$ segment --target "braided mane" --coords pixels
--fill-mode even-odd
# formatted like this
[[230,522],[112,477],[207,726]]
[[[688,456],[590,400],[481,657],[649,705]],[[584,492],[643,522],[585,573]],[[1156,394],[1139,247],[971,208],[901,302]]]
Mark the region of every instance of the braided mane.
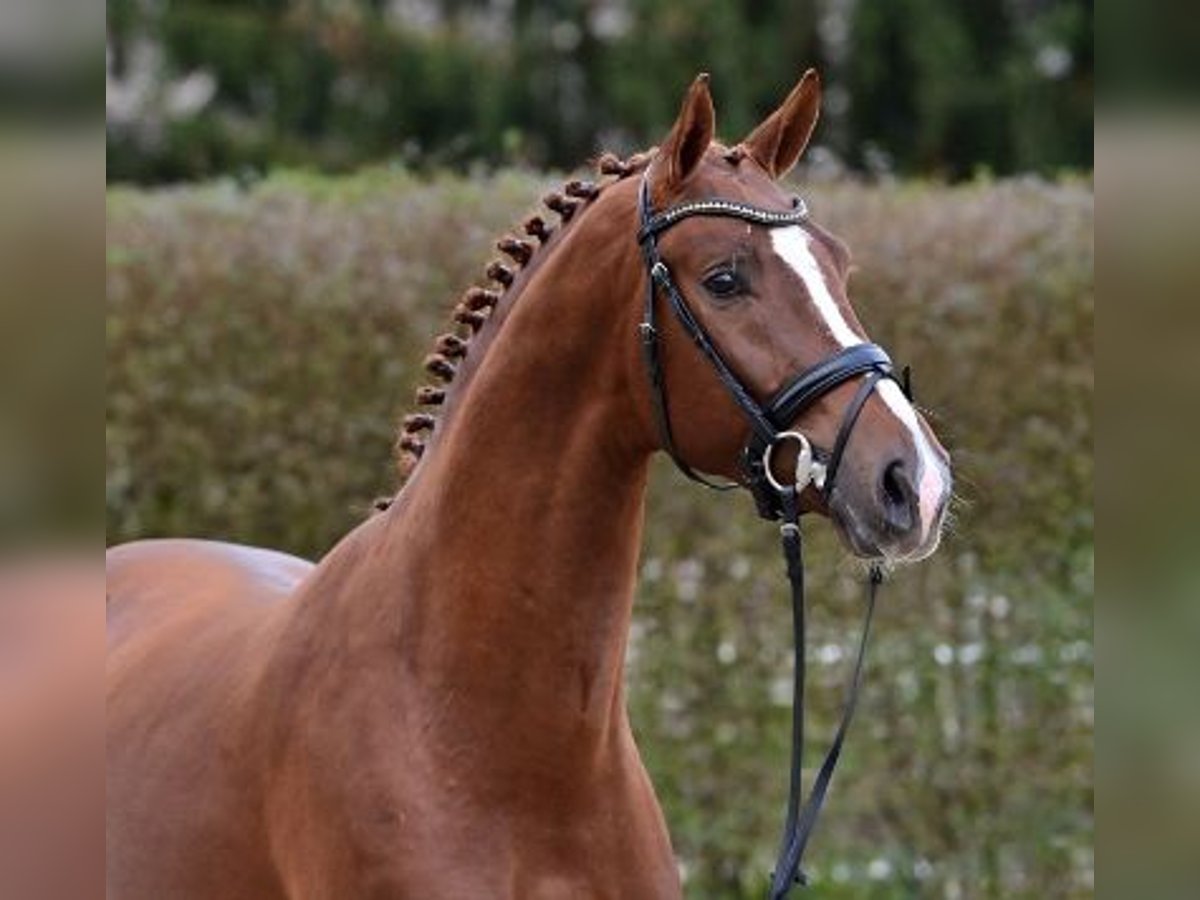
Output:
[[[428,439],[438,424],[438,412],[446,398],[447,389],[470,350],[472,339],[484,329],[493,311],[517,278],[516,274],[538,258],[538,253],[558,230],[540,215],[533,215],[522,224],[521,231],[531,240],[511,234],[503,235],[494,245],[508,260],[492,259],[483,271],[490,286],[468,288],[452,311],[452,330],[435,337],[431,351],[423,360],[423,367],[434,381],[416,388],[415,401],[420,409],[403,417],[394,444],[394,454],[401,483],[409,476],[425,450]],[[644,170],[654,153],[650,150],[622,160],[609,152],[600,156],[595,165],[601,180],[597,182],[572,180],[543,198],[542,204],[561,219],[558,228],[565,228],[580,208],[594,200],[606,187]],[[391,498],[383,498],[375,503],[377,509],[387,509]]]

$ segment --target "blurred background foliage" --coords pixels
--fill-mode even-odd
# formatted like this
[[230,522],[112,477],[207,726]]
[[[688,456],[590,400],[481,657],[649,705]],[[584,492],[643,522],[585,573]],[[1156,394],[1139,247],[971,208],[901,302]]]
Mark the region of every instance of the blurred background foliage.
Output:
[[[958,498],[954,528],[935,559],[895,574],[884,593],[860,712],[811,854],[818,897],[1083,898],[1094,893],[1092,606],[1094,591],[1093,456],[1093,194],[1090,179],[1020,177],[941,186],[912,180],[872,184],[842,179],[803,186],[816,217],[850,241],[858,263],[851,294],[871,334],[916,368],[916,392],[955,457]],[[494,239],[559,179],[529,170],[507,169],[471,177],[387,167],[336,177],[280,171],[248,187],[230,179],[191,187],[109,190],[107,205],[107,507],[110,543],[146,536],[183,534],[239,540],[317,557],[366,514],[372,499],[394,487],[389,458],[394,424],[408,405],[424,351],[462,287],[476,280]],[[761,897],[783,809],[790,682],[789,618],[773,530],[755,518],[749,501],[695,490],[664,465],[654,479],[629,658],[631,715],[686,875],[689,898]],[[832,729],[862,606],[862,574],[819,523],[811,523],[813,741]],[[677,92],[657,88],[671,106]]]
[[739,0],[543,0],[108,0],[107,158],[109,179],[142,182],[176,181],[227,173],[250,179],[280,163],[338,171],[393,158],[421,168],[511,164],[565,168],[602,149],[626,152],[656,142],[675,114],[681,90],[700,69],[710,71],[725,133],[736,138],[772,108],[806,65],[818,66],[826,82],[825,117],[815,161],[830,167],[875,172],[924,173],[957,180],[977,172],[1091,170],[1093,155],[1093,10],[1091,0]]

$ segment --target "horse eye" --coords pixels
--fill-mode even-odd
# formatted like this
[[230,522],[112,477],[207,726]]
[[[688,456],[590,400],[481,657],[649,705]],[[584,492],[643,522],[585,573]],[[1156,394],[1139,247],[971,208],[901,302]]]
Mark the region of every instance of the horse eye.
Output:
[[741,293],[743,289],[743,285],[737,273],[728,268],[721,268],[707,276],[702,283],[705,289],[714,297],[718,299],[729,299]]

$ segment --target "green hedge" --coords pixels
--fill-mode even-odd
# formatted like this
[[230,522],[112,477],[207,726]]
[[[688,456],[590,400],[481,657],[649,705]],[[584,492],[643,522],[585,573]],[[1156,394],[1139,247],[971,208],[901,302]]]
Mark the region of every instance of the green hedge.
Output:
[[[807,192],[817,217],[849,240],[856,256],[853,296],[871,333],[915,366],[917,392],[955,456],[959,499],[953,531],[936,560],[897,574],[885,591],[860,716],[811,855],[821,897],[1082,897],[1092,895],[1093,311],[1092,185],[1019,180],[947,188],[921,184],[816,186]],[[476,180],[375,171],[340,180],[281,173],[246,191],[224,182],[164,192],[110,191],[108,198],[108,351],[107,498],[110,542],[166,533],[221,537],[317,556],[391,486],[392,425],[407,406],[425,347],[461,288],[475,279],[492,240],[556,179],[517,171]],[[788,617],[772,530],[755,520],[749,502],[693,490],[665,466],[655,475],[630,661],[632,714],[695,898],[759,897],[781,816],[787,736]],[[811,531],[815,736],[831,728],[860,607],[860,573],[821,526]]]
[[[398,4],[372,0],[109,0],[107,39],[111,73],[119,82],[152,87],[132,122],[109,117],[107,167],[110,180],[162,183],[300,165],[338,172],[394,157],[426,167],[512,164],[570,166],[599,147],[628,150],[660,138],[674,119],[682,92],[699,70],[711,72],[720,118],[729,135],[745,133],[780,101],[807,64],[821,69],[829,89],[819,141],[853,167],[968,178],[980,166],[994,172],[1091,170],[1093,158],[1093,15],[1090,3],[1067,0],[1022,4],[993,0],[896,0],[886,3],[834,4],[772,0],[744,3],[686,0],[494,2],[437,0]],[[211,74],[216,93],[195,118],[174,116],[158,90],[194,71]],[[138,59],[151,44],[158,63]]]

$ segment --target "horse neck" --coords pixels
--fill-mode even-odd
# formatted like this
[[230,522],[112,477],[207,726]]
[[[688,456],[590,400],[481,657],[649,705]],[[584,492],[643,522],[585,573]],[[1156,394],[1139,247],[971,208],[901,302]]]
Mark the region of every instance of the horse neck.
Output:
[[545,252],[548,256],[528,271],[489,327],[496,329],[484,351],[459,378],[436,433],[415,473],[390,508],[347,539],[324,564],[313,583],[337,596],[327,607],[346,622],[325,624],[326,630],[376,635],[387,644],[414,703],[436,704],[439,727],[522,729],[557,744],[554,753],[567,752],[571,744],[612,738],[612,724],[624,722],[621,674],[634,588],[651,443],[634,398],[644,387],[635,329],[641,270],[633,235],[634,211],[631,192],[629,198],[600,196]]

